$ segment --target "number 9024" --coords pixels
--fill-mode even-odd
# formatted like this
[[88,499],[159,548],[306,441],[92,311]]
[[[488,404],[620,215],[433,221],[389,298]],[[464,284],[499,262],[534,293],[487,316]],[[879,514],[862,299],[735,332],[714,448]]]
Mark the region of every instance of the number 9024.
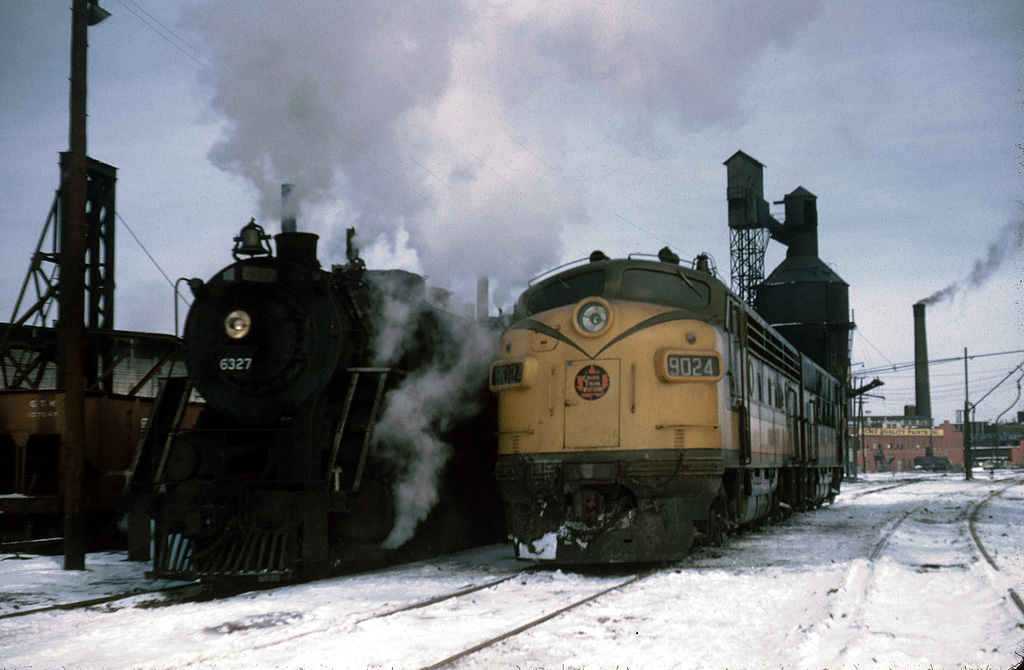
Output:
[[667,371],[669,377],[715,377],[719,375],[719,362],[717,356],[697,355],[688,356],[671,354],[666,357]]

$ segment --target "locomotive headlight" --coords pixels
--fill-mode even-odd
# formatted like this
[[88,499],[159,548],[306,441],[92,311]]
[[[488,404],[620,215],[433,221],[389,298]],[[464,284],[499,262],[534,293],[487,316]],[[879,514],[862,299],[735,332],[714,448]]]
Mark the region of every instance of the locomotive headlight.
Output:
[[234,339],[242,339],[248,334],[251,326],[251,318],[245,311],[239,310],[235,310],[229,314],[225,320],[225,329],[228,336]]
[[608,325],[609,317],[609,313],[606,306],[597,302],[589,302],[581,307],[577,314],[577,323],[582,330],[588,333],[594,334],[599,332]]

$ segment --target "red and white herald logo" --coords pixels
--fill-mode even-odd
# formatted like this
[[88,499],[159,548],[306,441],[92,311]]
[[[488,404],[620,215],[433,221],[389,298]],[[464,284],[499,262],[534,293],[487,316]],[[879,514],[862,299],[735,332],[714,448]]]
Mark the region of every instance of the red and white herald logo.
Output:
[[592,364],[582,369],[576,376],[575,381],[575,390],[580,397],[586,400],[594,400],[602,398],[607,392],[610,384],[610,379],[608,373],[602,367]]

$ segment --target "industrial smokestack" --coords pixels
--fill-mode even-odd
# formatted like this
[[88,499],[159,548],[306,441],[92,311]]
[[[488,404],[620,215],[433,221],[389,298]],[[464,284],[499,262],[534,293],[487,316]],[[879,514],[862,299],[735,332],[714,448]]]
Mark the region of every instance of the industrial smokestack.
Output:
[[487,275],[479,275],[477,285],[476,310],[476,317],[478,321],[485,321],[489,316],[489,283]]
[[916,415],[932,419],[930,401],[930,388],[928,370],[928,360],[925,319],[926,304],[922,301],[913,305],[914,327],[915,372],[916,392]]
[[285,183],[281,185],[281,233],[297,232],[295,205],[291,196],[293,188],[292,184]]

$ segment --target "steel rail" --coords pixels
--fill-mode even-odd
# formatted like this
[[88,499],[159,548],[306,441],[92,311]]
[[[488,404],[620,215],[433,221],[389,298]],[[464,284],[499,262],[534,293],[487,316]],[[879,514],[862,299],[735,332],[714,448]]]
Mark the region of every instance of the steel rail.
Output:
[[[531,567],[511,574],[504,577],[461,589],[456,591],[436,596],[397,607],[393,609],[374,613],[352,622],[353,626],[372,620],[385,618],[399,613],[427,607],[466,595],[484,590],[512,580],[536,569]],[[257,650],[269,648],[307,636],[325,632],[335,627],[338,622],[331,622],[330,624],[305,631],[266,643],[253,645],[250,649]]]
[[195,596],[206,592],[206,588],[200,583],[193,582],[191,583],[149,590],[141,590],[65,603],[61,603],[0,614],[0,620],[25,616],[40,613],[56,611],[70,611],[78,609],[83,609],[139,596],[183,592],[191,590],[195,591]]
[[[976,528],[977,517],[982,507],[993,499],[1002,495],[1007,490],[1015,485],[1020,485],[1021,482],[1017,481],[989,494],[986,498],[975,503],[970,510],[968,524],[971,536],[977,548],[986,561],[994,571],[1001,572],[999,566],[993,557],[985,547],[981,540]],[[1008,590],[1010,598],[1020,612],[1024,616],[1024,601],[1012,586]]]
[[626,580],[540,617],[504,633],[487,640],[421,669],[422,670],[439,670],[482,650],[534,628],[569,611],[577,608],[607,594],[624,588],[642,580],[656,573],[659,569],[652,569],[633,576]]

